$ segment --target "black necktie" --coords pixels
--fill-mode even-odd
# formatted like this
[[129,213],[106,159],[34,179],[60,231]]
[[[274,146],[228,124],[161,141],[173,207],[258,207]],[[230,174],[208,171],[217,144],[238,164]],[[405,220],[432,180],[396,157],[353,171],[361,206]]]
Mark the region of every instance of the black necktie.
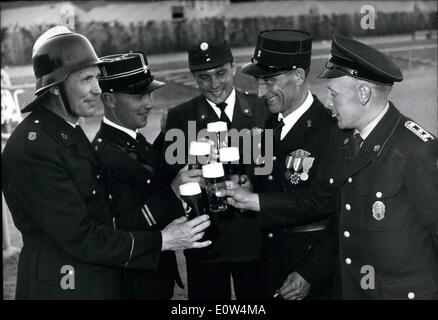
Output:
[[285,124],[282,118],[277,122],[273,130],[274,143],[278,143],[281,139],[281,135],[282,129]]
[[362,138],[359,133],[355,133],[357,134],[354,134],[354,149],[355,155],[357,155],[360,149],[361,145],[364,140]]
[[147,140],[145,138],[140,132],[137,132],[136,139],[138,142],[145,146],[148,146]]
[[225,108],[227,107],[227,103],[223,102],[216,105],[221,111],[220,120],[221,121],[223,121],[227,123],[228,129],[230,129],[231,122],[229,118],[228,117],[225,112]]

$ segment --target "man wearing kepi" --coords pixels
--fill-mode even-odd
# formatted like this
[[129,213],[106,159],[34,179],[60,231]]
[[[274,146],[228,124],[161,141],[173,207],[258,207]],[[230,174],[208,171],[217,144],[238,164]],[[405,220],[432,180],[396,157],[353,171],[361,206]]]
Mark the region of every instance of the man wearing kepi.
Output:
[[155,269],[161,254],[154,249],[158,246],[164,251],[207,246],[209,242],[198,242],[209,223],[206,216],[186,222],[185,218],[177,219],[164,229],[151,232],[139,231],[119,231],[114,221],[115,216],[111,204],[111,196],[107,191],[107,182],[105,168],[98,158],[85,134],[77,124],[79,116],[90,117],[96,113],[96,103],[101,93],[97,78],[100,73],[99,67],[101,63],[88,39],[63,27],[58,26],[49,30],[39,37],[34,45],[32,60],[36,81],[36,97],[22,112],[31,112],[13,132],[2,154],[2,187],[15,224],[23,235],[23,247],[19,257],[16,299],[122,299],[122,282],[121,269],[126,268],[149,270]]
[[[189,299],[231,299],[231,274],[233,278],[234,287],[237,299],[257,299],[260,292],[258,281],[259,277],[258,262],[260,255],[262,237],[254,213],[241,214],[238,210],[232,208],[226,212],[222,212],[211,214],[212,226],[217,230],[212,237],[213,244],[210,248],[195,253],[191,250],[186,253]],[[250,129],[263,127],[267,113],[262,101],[253,95],[237,91],[234,87],[234,77],[236,70],[231,51],[226,42],[206,40],[191,46],[188,52],[189,68],[202,94],[169,110],[166,126],[166,130],[175,129],[181,129],[187,141],[189,130],[195,130],[190,125],[196,124],[196,133],[206,128],[207,124],[221,120],[228,123],[228,129]],[[186,165],[177,163],[169,166],[170,178],[180,181],[176,184],[198,181],[202,178],[200,170],[178,171]],[[175,141],[166,141],[163,153],[171,143]],[[190,142],[186,141],[186,150],[189,150]]]
[[[308,86],[308,76],[311,63],[311,53],[312,39],[310,33],[294,30],[270,30],[259,33],[252,63],[242,66],[242,72],[256,78],[258,84],[259,96],[263,97],[272,115],[267,121],[265,130],[273,129],[273,140],[264,139],[264,144],[273,143],[273,171],[268,175],[260,176],[256,191],[263,192],[267,200],[287,197],[287,191],[302,190],[309,187],[314,181],[315,172],[319,165],[331,131],[336,125],[330,114],[317,97],[310,92]],[[289,227],[281,222],[262,225],[266,239],[263,252],[263,263],[266,271],[267,287],[266,296],[272,298],[280,288],[287,293],[281,296],[285,299],[329,299],[331,295],[336,249],[332,218],[320,219],[310,224],[297,227]],[[275,214],[277,207],[261,207],[263,215]],[[282,202],[278,201],[277,206],[282,207]]]
[[[402,115],[388,99],[394,82],[403,81],[402,73],[398,66],[386,56],[374,48],[341,35],[334,35],[330,57],[320,77],[326,79],[329,92],[329,106],[343,131],[334,131],[323,162],[315,175],[318,183],[313,183],[308,191],[291,192],[285,202],[286,209],[273,215],[260,214],[261,221],[284,221],[291,224],[302,224],[315,216],[313,208],[319,208],[319,217],[327,215],[335,208],[338,216],[339,232],[339,259],[343,299],[438,299],[438,202],[436,198],[438,191],[438,143],[436,138],[414,121]],[[236,189],[230,192],[223,191],[238,201],[237,207],[248,207],[254,210],[275,205],[262,194],[256,195]]]
[[[101,160],[108,168],[110,172],[110,182],[112,202],[116,210],[116,222],[118,229],[130,231],[154,231],[161,230],[174,219],[184,215],[181,203],[163,178],[162,168],[151,146],[146,139],[138,130],[144,127],[147,123],[149,112],[153,109],[152,92],[165,84],[153,79],[146,57],[141,53],[126,53],[113,55],[99,58],[103,61],[99,83],[102,90],[102,99],[105,112],[101,126],[93,141],[93,145]],[[153,250],[161,254],[155,269],[149,270],[125,270],[126,284],[125,289],[126,297],[133,299],[171,299],[175,281],[182,286],[178,271],[175,255],[172,251],[161,252],[161,246],[157,244]]]

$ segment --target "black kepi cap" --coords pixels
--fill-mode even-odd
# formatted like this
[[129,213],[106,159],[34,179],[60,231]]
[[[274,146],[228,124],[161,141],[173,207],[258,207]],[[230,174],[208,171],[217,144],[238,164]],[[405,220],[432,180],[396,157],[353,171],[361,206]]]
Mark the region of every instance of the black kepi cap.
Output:
[[308,69],[311,63],[312,35],[306,32],[298,30],[282,29],[268,30],[260,32],[258,36],[253,58],[251,59],[251,63],[244,65],[241,70],[244,73],[256,77],[271,77],[297,68]]
[[365,44],[339,34],[334,34],[331,46],[331,50],[329,58],[324,69],[318,78],[332,78],[348,76],[368,81],[379,84],[389,85],[403,80],[403,76],[399,67],[388,57],[378,50]]
[[188,55],[189,67],[190,71],[209,70],[220,66],[226,63],[233,61],[233,56],[231,51],[226,41],[210,40],[212,41],[204,41],[195,44],[191,46],[188,50]]
[[99,78],[99,84],[103,92],[118,92],[132,94],[138,94],[151,92],[165,85],[164,82],[155,80],[151,73],[147,60],[147,58],[143,53],[137,52],[131,52],[123,54],[117,54],[106,56],[99,58],[104,62],[101,66],[101,75]]

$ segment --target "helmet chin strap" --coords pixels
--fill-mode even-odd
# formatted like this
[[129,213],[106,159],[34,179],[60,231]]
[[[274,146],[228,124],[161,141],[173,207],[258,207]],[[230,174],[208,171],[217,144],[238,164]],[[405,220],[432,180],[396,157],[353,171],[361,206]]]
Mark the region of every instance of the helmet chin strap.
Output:
[[79,115],[77,114],[72,110],[67,97],[63,83],[60,83],[58,86],[60,94],[61,99],[65,107],[68,114],[73,117],[79,117]]

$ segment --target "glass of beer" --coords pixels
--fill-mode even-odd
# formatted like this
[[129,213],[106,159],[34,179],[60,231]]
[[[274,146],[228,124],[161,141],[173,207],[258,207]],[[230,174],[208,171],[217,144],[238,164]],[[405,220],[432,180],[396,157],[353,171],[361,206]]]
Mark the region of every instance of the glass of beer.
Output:
[[223,165],[224,169],[225,177],[226,180],[231,180],[237,184],[239,181],[239,175],[240,171],[239,158],[240,160],[239,149],[236,147],[228,147],[219,149],[219,157],[220,161]]
[[204,214],[205,210],[203,204],[203,197],[202,192],[200,186],[198,182],[189,182],[179,186],[179,190],[181,198],[187,203],[188,207],[186,211],[188,218],[191,219],[195,218]]
[[[202,165],[207,163],[211,150],[211,146],[209,142],[192,141],[190,144],[189,151],[189,155],[191,155],[195,157],[195,163],[189,163],[189,167],[188,168],[189,170],[196,169],[201,169]],[[206,157],[206,161],[203,164],[197,156],[202,157]]]
[[206,187],[206,191],[210,212],[214,213],[221,212],[225,212],[227,209],[227,202],[225,197],[216,197],[216,191],[226,188],[225,181],[224,171],[222,163],[218,162],[216,163],[207,164],[202,166],[202,173],[205,180]]
[[[207,123],[207,132],[212,132],[216,134],[216,145],[218,151],[223,146],[227,147],[228,145],[228,136],[227,134],[228,130],[227,123],[223,121],[216,121],[218,122]],[[222,133],[222,137],[223,139],[221,141],[221,131],[225,133]]]

